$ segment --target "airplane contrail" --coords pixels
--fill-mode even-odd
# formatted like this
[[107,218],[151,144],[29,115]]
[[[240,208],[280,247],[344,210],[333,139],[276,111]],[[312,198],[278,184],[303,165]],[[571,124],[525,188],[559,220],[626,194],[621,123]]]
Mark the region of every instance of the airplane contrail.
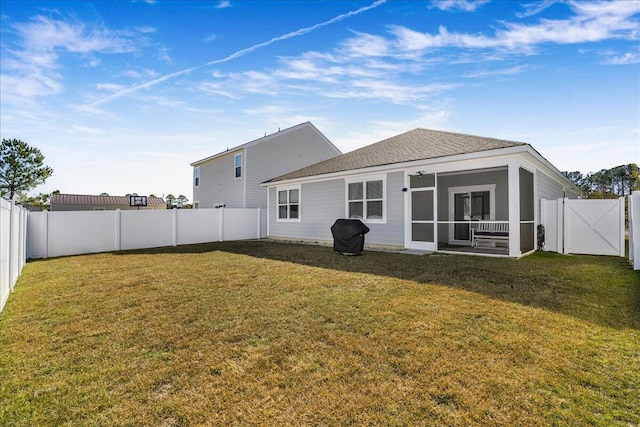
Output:
[[221,59],[210,61],[204,64],[168,74],[158,78],[141,84],[135,85],[108,96],[100,99],[90,104],[77,108],[73,113],[90,109],[97,106],[105,104],[119,98],[130,94],[142,89],[145,89],[171,79],[191,72],[201,68],[230,61],[261,48],[268,46],[277,42],[300,36],[311,32],[323,27],[343,20],[375,8],[385,3],[388,0],[378,0],[367,6],[339,15],[329,20],[282,35],[278,36],[266,41],[235,52]]

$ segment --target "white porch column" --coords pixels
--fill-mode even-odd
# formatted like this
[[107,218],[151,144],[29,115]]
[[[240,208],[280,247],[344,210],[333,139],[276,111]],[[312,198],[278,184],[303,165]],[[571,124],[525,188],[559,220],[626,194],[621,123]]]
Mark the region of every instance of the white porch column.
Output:
[[520,246],[520,193],[519,170],[520,165],[517,161],[511,160],[508,165],[508,192],[509,214],[509,257],[518,257],[521,255]]

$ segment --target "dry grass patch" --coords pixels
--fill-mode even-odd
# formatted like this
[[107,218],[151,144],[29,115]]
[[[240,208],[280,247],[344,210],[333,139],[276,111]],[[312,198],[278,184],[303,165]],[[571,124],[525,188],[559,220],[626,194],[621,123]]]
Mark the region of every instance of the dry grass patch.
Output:
[[328,248],[259,242],[224,243],[123,253],[70,257],[29,263],[0,319],[0,425],[132,425],[169,426],[206,425],[619,425],[639,425],[640,375],[640,276],[625,265],[623,259],[537,254],[518,261],[460,256],[415,256],[367,252],[363,257],[340,257]]

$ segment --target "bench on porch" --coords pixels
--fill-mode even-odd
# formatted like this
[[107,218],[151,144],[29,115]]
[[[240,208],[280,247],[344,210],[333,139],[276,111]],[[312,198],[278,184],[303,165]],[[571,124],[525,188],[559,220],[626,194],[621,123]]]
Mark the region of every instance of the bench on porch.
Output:
[[486,243],[492,247],[497,247],[496,243],[506,242],[508,247],[509,235],[509,224],[505,222],[479,222],[477,228],[472,227],[471,231],[472,243],[472,247],[480,247],[480,243]]

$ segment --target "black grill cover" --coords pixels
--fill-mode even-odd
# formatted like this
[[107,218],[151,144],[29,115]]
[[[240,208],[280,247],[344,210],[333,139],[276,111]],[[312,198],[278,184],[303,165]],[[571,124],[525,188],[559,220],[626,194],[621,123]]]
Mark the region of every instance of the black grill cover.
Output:
[[334,240],[334,245],[333,247],[336,252],[347,255],[358,255],[362,253],[364,245],[364,235],[370,231],[368,227],[358,219],[338,219],[331,228],[331,230]]

